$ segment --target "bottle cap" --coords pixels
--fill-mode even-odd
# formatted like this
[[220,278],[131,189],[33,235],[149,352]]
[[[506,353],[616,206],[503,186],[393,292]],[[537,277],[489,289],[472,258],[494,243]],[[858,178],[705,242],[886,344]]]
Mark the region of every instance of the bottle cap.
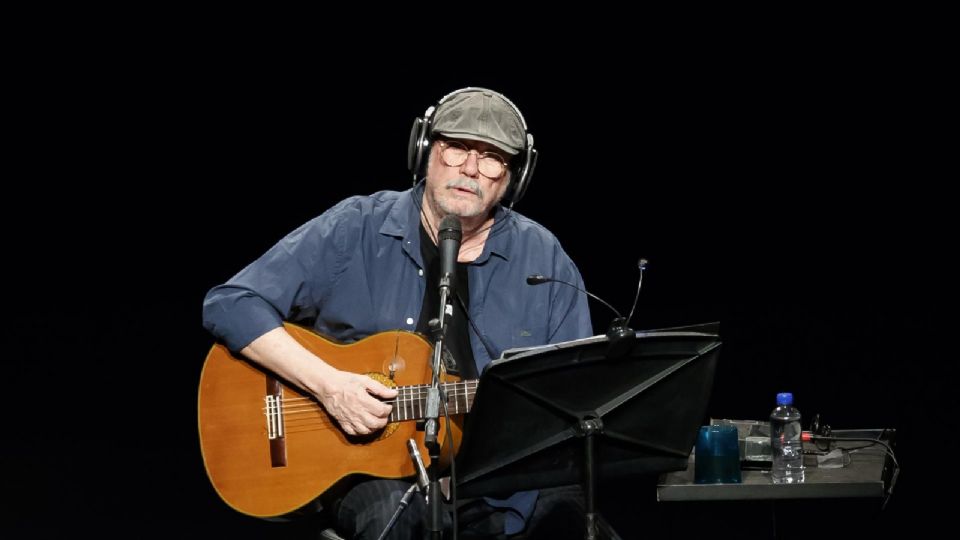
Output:
[[793,401],[793,397],[792,393],[787,392],[785,393],[778,393],[776,397],[776,402],[778,406],[792,405]]

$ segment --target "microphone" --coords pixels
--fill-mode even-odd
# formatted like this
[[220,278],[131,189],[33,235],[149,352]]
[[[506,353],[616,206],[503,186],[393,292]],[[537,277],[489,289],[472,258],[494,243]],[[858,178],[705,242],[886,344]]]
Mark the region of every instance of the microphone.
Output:
[[540,274],[532,274],[525,279],[528,285],[536,285],[549,282],[557,282],[572,287],[577,290],[600,302],[612,311],[613,311],[616,316],[616,320],[625,320],[622,316],[619,311],[610,304],[597,296],[571,283],[553,278],[547,277]]
[[428,475],[418,448],[413,439],[408,439],[407,444],[407,448],[413,462],[416,472],[417,479],[416,484],[422,492],[426,493],[426,488],[429,483]]
[[609,341],[607,352],[608,357],[615,358],[623,356],[629,351],[636,336],[635,332],[627,326],[632,317],[636,307],[642,282],[643,273],[648,263],[647,259],[639,258],[638,265],[640,275],[637,291],[629,317],[625,318],[612,305],[595,295],[571,283],[539,274],[532,274],[525,279],[529,285],[536,285],[548,282],[555,282],[569,286],[595,299],[614,312],[616,316],[609,325],[606,335]]
[[647,259],[641,257],[638,262],[638,267],[640,275],[639,278],[637,291],[629,316],[627,317],[626,324],[628,324],[632,319],[633,314],[636,307],[639,296],[640,290],[642,285],[643,271],[645,270],[648,263]]
[[456,273],[456,262],[462,239],[462,230],[459,218],[455,215],[446,215],[439,224],[437,239],[440,258],[439,303],[439,311],[436,323],[430,322],[431,332],[434,342],[434,351],[431,366],[433,374],[432,381],[427,393],[425,414],[424,439],[425,444],[430,450],[432,456],[436,453],[439,457],[439,448],[437,438],[438,421],[439,417],[440,389],[439,379],[442,351],[442,343],[446,330],[446,322],[453,312],[448,299],[454,288]]
[[440,276],[441,274],[440,286],[453,289],[456,273],[456,263],[462,239],[462,230],[460,221],[458,217],[454,215],[448,215],[441,220],[438,231],[438,240],[440,255]]

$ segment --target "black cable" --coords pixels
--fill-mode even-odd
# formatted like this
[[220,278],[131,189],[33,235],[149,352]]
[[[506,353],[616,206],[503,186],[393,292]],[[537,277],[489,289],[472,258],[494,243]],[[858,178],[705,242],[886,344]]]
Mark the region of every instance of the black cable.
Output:
[[453,540],[457,540],[458,532],[458,521],[456,500],[456,481],[455,460],[453,440],[450,417],[448,413],[446,400],[442,401],[445,419],[446,439],[448,443],[451,458],[450,461],[450,500],[452,507]]
[[[837,447],[841,452],[842,459],[841,460],[843,468],[851,464],[852,459],[850,456],[850,450],[855,450],[841,447]],[[802,455],[828,456],[833,450],[828,451],[816,450],[818,451],[804,450]],[[861,447],[856,448],[865,448],[873,445],[868,445]]]
[[860,448],[872,446],[876,444],[882,445],[886,451],[886,455],[889,455],[893,462],[895,467],[899,469],[899,465],[892,449],[888,444],[878,439],[860,438],[835,437],[811,436],[811,440],[815,441],[820,440],[829,441],[852,442],[868,442],[872,444]]
[[398,507],[390,519],[378,538],[378,540],[383,540],[393,528],[400,515],[408,505],[414,491],[416,491],[417,485],[415,481],[414,483],[405,493],[402,497]]
[[857,446],[853,447],[841,448],[843,450],[850,451],[850,452],[867,448],[874,446],[874,444],[864,444],[866,445]]
[[[427,223],[427,230],[428,234],[435,243],[439,245],[438,239],[436,238],[435,231],[433,224],[426,215],[419,198],[415,196],[419,187],[421,195],[425,192],[425,187],[426,178],[423,178],[415,185],[411,195],[415,205],[418,209],[420,214]],[[494,223],[471,234],[470,236],[476,236],[487,230],[491,230],[488,239],[500,233],[513,216],[513,211],[511,207],[504,207],[501,203],[497,203],[504,211],[503,219],[497,220],[494,217]],[[492,229],[495,227],[499,228],[496,230]]]
[[481,333],[470,315],[465,303],[459,293],[460,292],[455,292],[455,297],[475,334],[481,342],[486,350],[488,356],[491,360],[495,359],[492,347],[490,345]]
[[[450,419],[447,409],[446,401],[442,400],[448,444],[451,458],[450,463],[450,501],[452,506],[453,540],[457,540],[458,534],[458,514],[457,510],[455,458],[452,431],[450,425]],[[426,187],[426,178],[425,177],[416,184],[411,192],[411,197],[420,214],[427,223],[427,231],[430,238],[439,245],[433,225],[425,213],[419,197],[417,197],[418,187],[422,197]],[[513,216],[512,207],[506,207],[498,203],[504,211],[502,219],[498,220],[494,218],[494,222],[490,225],[475,232],[470,236],[476,236],[490,229],[487,240],[503,231]],[[493,349],[480,331],[466,308],[466,304],[457,291],[454,295],[474,332],[483,345],[489,357],[494,358]]]
[[[488,356],[491,360],[495,358],[494,349],[479,330],[466,307],[466,303],[456,290],[454,295],[466,317],[467,320],[474,332],[486,350]],[[432,225],[424,212],[416,193],[418,188],[422,187],[421,194],[425,189],[425,178],[415,186],[411,196],[421,215],[428,224],[427,229],[428,234],[433,241],[439,245]],[[506,226],[508,214],[512,216],[512,209],[504,208],[505,213],[504,219],[495,221],[488,229],[499,224]],[[500,231],[491,231],[488,239]],[[477,234],[481,232],[486,229],[481,229]]]
[[[852,442],[867,442],[871,444],[858,448],[864,448],[878,444],[883,446],[885,450],[885,455],[889,456],[894,464],[894,468],[891,474],[890,483],[883,502],[881,506],[881,511],[885,509],[890,499],[900,471],[900,467],[893,450],[888,444],[878,439],[837,437],[811,436],[811,440],[815,442],[819,440],[829,441]],[[887,431],[885,429],[881,436]]]

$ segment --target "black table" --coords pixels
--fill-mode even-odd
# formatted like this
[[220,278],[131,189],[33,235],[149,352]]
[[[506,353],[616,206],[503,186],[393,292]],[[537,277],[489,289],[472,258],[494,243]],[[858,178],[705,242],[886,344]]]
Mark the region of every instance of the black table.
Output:
[[[691,453],[686,470],[661,474],[657,487],[657,500],[662,501],[760,500],[834,498],[864,498],[883,497],[887,491],[893,466],[882,445],[872,445],[849,453],[850,463],[842,468],[818,468],[815,455],[805,455],[805,482],[798,484],[772,484],[769,470],[742,470],[742,484],[694,484],[694,457]],[[832,436],[844,438],[876,438],[883,435],[883,441],[890,444],[896,431],[890,430],[868,429],[864,430],[835,430]],[[843,441],[836,444],[846,449],[861,446],[868,443]],[[813,443],[804,443],[804,451],[815,448]]]

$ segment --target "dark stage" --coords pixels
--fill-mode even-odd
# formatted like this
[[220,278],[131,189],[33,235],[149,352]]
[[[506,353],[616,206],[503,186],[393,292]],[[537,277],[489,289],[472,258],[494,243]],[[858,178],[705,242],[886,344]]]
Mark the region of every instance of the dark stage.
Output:
[[[159,52],[154,60],[164,77],[135,69],[124,85],[86,88],[81,100],[52,102],[63,147],[48,174],[67,181],[63,189],[46,189],[47,176],[25,178],[35,220],[54,223],[51,230],[6,215],[9,269],[14,264],[5,383],[15,388],[2,455],[5,465],[3,527],[28,534],[113,531],[135,537],[308,538],[309,525],[269,523],[237,514],[218,500],[204,473],[197,436],[196,393],[201,364],[212,341],[201,326],[200,304],[207,289],[225,280],[288,232],[348,195],[409,187],[405,153],[410,123],[443,94],[466,85],[489,86],[509,96],[524,114],[541,155],[530,189],[515,209],[551,229],[580,268],[589,290],[626,313],[636,291],[638,257],[650,260],[632,327],[646,329],[719,321],[723,344],[707,412],[717,418],[766,419],[777,392],[792,391],[806,419],[816,413],[835,428],[895,428],[902,472],[888,508],[881,513],[878,500],[797,502],[777,506],[779,517],[793,512],[797,528],[782,535],[864,532],[863,538],[892,537],[943,518],[948,500],[933,494],[958,427],[952,390],[956,360],[945,318],[953,309],[953,282],[944,259],[955,243],[946,233],[952,206],[933,184],[936,176],[923,157],[927,145],[886,70],[872,63],[853,71],[837,60],[815,67],[798,60],[776,67],[748,59],[730,64],[702,58],[694,72],[664,65],[642,83],[584,63],[574,81],[565,76],[510,77],[479,71],[476,76],[422,76],[397,85],[372,76],[317,79],[291,64],[189,63],[182,69],[163,68]],[[772,503],[657,503],[652,478],[604,478],[599,508],[625,537],[695,538],[721,520],[734,538],[749,529],[769,534]],[[591,301],[594,329],[602,333],[613,314]]]

